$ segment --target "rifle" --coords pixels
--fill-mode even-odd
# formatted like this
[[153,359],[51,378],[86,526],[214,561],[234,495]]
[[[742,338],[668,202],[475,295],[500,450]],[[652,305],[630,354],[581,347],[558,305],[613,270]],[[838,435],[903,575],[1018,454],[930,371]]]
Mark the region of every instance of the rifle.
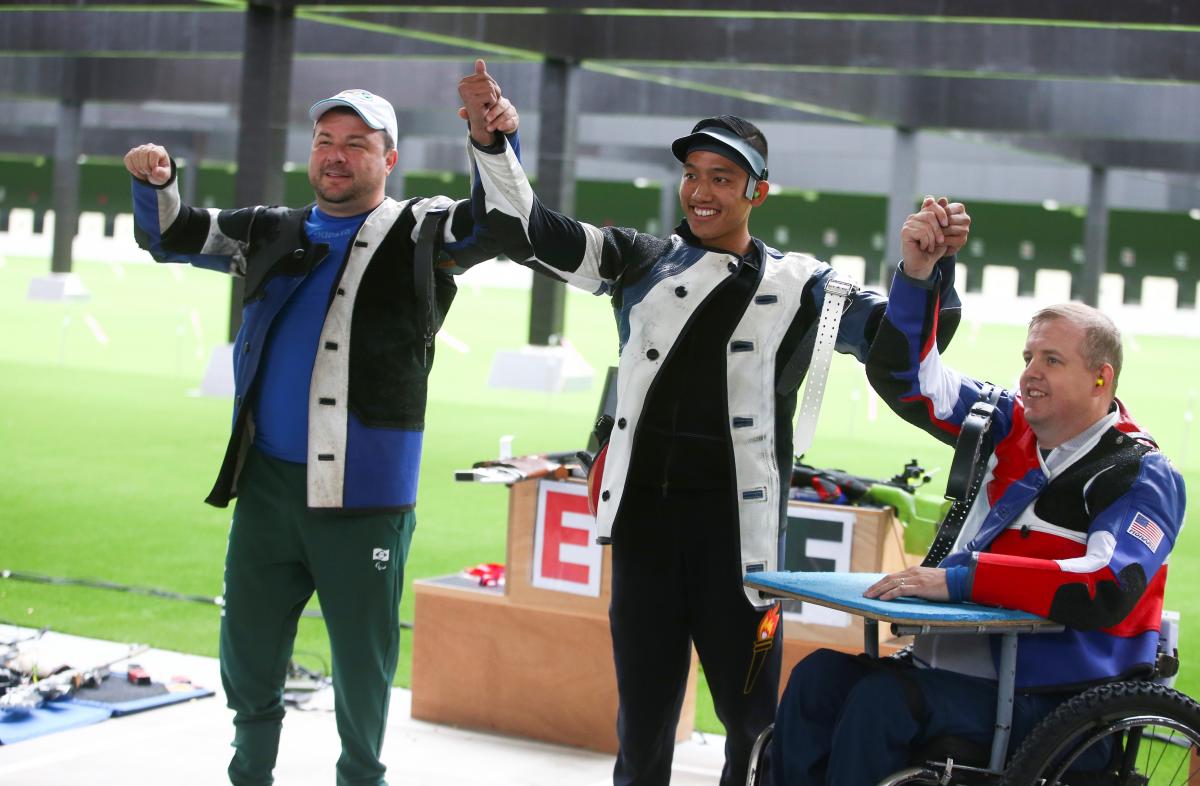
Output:
[[914,457],[898,473],[887,480],[879,480],[857,475],[838,469],[819,469],[797,461],[793,466],[792,487],[800,490],[799,499],[834,504],[858,504],[865,501],[893,508],[905,531],[905,551],[916,554],[926,552],[940,522],[949,510],[951,502],[940,498],[918,493],[932,478]]
[[0,660],[4,660],[17,650],[17,645],[22,643],[39,639],[47,632],[49,631],[49,627],[42,627],[36,631],[27,635],[0,641],[0,650],[5,651],[5,655],[0,656]]
[[69,697],[78,686],[99,684],[107,674],[111,666],[134,657],[150,649],[149,645],[133,645],[127,653],[119,657],[86,669],[68,669],[60,671],[41,679],[33,677],[31,681],[10,689],[0,697],[0,714],[7,714],[19,717],[27,715],[47,702],[59,700]]

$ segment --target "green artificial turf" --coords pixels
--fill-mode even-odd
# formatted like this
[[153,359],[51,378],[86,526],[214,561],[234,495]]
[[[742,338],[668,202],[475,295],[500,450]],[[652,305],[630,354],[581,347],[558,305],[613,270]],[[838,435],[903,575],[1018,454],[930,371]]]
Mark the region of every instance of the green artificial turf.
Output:
[[[0,440],[6,460],[0,463],[0,569],[106,580],[208,596],[219,595],[229,513],[203,504],[228,439],[230,401],[195,395],[213,345],[224,340],[229,288],[223,276],[169,265],[77,263],[76,268],[92,296],[86,303],[26,302],[28,281],[48,268],[44,260],[8,258],[0,269]],[[566,335],[599,374],[593,390],[552,395],[488,389],[487,377],[495,350],[519,348],[526,340],[528,292],[462,286],[444,331],[469,348],[463,353],[440,341],[431,386],[416,535],[407,566],[408,578],[441,575],[484,561],[504,561],[507,497],[504,487],[454,483],[452,471],[496,454],[498,438],[511,433],[517,453],[581,449],[595,413],[604,367],[616,362],[617,342],[607,301],[574,292],[568,297]],[[218,610],[210,606],[107,591],[0,580],[0,621],[210,655],[216,654]],[[934,489],[943,487],[951,451],[898,420],[880,403],[873,406],[862,372],[849,358],[836,358],[810,463],[886,479],[914,456],[935,473]],[[1200,480],[1200,437],[1190,415],[1197,405],[1195,376],[1183,370],[1200,367],[1200,344],[1188,340],[1130,335],[1120,394],[1196,489]],[[946,357],[961,370],[1009,386],[1019,374],[1024,328],[966,323]],[[1179,687],[1196,696],[1200,670],[1189,665],[1200,608],[1194,511],[1172,558],[1167,607],[1181,611],[1184,666]],[[303,620],[296,647],[316,662],[329,656],[321,622]],[[721,731],[702,683],[696,725],[704,731]],[[410,636],[405,635],[397,682],[408,685],[411,665]],[[412,592],[405,592],[401,619],[412,620]]]

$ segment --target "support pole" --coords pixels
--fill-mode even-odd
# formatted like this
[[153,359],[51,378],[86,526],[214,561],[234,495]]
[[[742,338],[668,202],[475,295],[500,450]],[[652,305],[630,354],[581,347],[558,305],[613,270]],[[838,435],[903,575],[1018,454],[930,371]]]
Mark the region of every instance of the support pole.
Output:
[[[251,2],[246,8],[243,60],[240,97],[237,170],[234,195],[236,206],[273,205],[282,203],[284,190],[283,161],[285,155],[293,50],[294,22],[294,3],[289,0],[274,2]],[[233,340],[241,326],[242,304],[245,286],[241,279],[233,279],[229,319],[229,341]]]
[[397,201],[403,201],[405,197],[405,183],[406,173],[414,168],[413,144],[411,140],[406,140],[402,136],[395,140],[397,155],[397,161],[395,166],[385,182],[385,195]]
[[[878,284],[883,291],[887,291],[890,286],[895,267],[901,259],[902,251],[900,232],[908,215],[912,213],[917,179],[916,133],[912,128],[896,127],[894,135],[892,166],[888,203],[885,242],[885,255],[878,267],[878,274],[873,281],[869,280],[864,282],[869,285]],[[864,275],[870,277],[869,268]]]
[[53,200],[55,216],[51,266],[51,273],[70,273],[72,269],[72,247],[78,224],[79,204],[82,97],[79,79],[79,66],[76,58],[67,58],[63,63],[63,84],[54,143]]
[[661,236],[669,236],[679,221],[680,209],[679,195],[680,169],[675,167],[664,170],[660,194],[659,211],[660,232]]
[[[543,63],[541,81],[541,115],[538,152],[538,197],[544,205],[566,215],[573,215],[575,210],[575,177],[578,107],[578,69],[576,64],[563,60],[550,58]],[[544,276],[534,275],[532,288],[528,340],[531,345],[545,346],[551,344],[552,337],[562,336],[565,313],[565,292],[563,285]]]
[[1107,260],[1108,221],[1107,168],[1093,165],[1090,169],[1088,207],[1085,222],[1085,261],[1079,297],[1087,304],[1097,308],[1099,300],[1099,284]]
[[207,133],[198,132],[193,135],[193,142],[188,157],[187,164],[180,183],[181,198],[184,204],[191,205],[198,204],[199,185],[201,165],[206,156],[207,148]]

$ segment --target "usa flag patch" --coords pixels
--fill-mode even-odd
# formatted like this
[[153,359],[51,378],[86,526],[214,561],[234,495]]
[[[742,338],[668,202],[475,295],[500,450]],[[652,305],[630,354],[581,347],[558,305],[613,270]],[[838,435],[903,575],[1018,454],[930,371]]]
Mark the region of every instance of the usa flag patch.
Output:
[[1127,532],[1131,534],[1143,542],[1152,552],[1156,552],[1163,538],[1163,531],[1157,524],[1141,513],[1137,512],[1129,526]]

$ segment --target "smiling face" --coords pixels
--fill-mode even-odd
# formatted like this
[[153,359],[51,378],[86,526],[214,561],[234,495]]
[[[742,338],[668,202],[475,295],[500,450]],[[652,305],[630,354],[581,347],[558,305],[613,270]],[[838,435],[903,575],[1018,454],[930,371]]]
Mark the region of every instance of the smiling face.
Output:
[[396,149],[385,150],[384,132],[370,128],[357,114],[349,110],[330,110],[316,122],[308,170],[309,180],[315,192],[318,205],[325,214],[336,216],[352,216],[371,210],[383,201],[386,177],[396,162]]
[[769,186],[764,182],[759,186],[759,196],[752,200],[744,196],[749,175],[730,159],[710,151],[698,150],[689,153],[685,162],[679,192],[680,203],[691,230],[706,246],[738,254],[746,254],[751,247],[748,223],[751,208],[764,200]]
[[1077,435],[1101,418],[1107,411],[1112,398],[1113,370],[1111,365],[1105,363],[1099,368],[1091,368],[1083,353],[1086,330],[1068,318],[1051,318],[1030,325],[1023,355],[1026,366],[1020,377],[1020,386],[1025,418],[1038,438],[1039,445],[1044,448],[1053,448]]

